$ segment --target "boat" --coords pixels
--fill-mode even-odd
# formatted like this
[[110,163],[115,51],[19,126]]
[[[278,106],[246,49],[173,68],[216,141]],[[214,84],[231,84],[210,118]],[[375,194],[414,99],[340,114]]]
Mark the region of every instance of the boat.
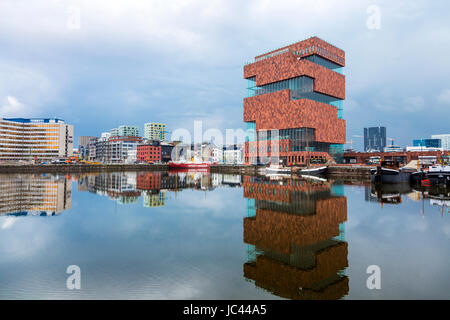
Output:
[[193,170],[198,169],[209,169],[210,167],[210,163],[208,162],[194,162],[180,161],[176,162],[172,161],[167,165],[169,165],[169,169],[180,170],[184,170],[189,169]]
[[323,166],[321,167],[317,167],[301,169],[297,171],[298,174],[303,175],[310,175],[308,176],[315,175],[322,175],[327,173],[328,169],[328,167],[327,166]]
[[428,168],[428,172],[426,176],[429,181],[431,185],[443,185],[450,186],[450,166],[446,165],[447,166],[439,165],[434,165],[436,166],[431,166]]
[[440,185],[444,185],[450,187],[450,165],[432,165],[427,168],[412,174],[411,177],[411,182],[415,184],[421,184],[425,186]]
[[292,171],[292,169],[288,167],[279,166],[275,165],[272,165],[264,169],[265,174],[268,175],[279,174],[290,175]]
[[392,184],[399,183],[409,183],[411,178],[411,174],[418,170],[407,167],[400,168],[398,162],[386,161],[381,161],[380,165],[370,170],[371,178],[371,182],[374,183]]

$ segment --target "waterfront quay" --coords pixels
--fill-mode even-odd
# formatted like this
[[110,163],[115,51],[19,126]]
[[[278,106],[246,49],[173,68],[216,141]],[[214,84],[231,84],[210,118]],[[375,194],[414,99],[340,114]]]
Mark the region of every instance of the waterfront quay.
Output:
[[[25,165],[0,165],[0,173],[75,173],[102,172],[153,171],[169,171],[169,164],[97,164],[93,165],[81,164],[51,164],[47,165],[37,164],[27,164]],[[328,167],[328,175],[333,178],[343,179],[341,180],[354,179],[365,180],[370,179],[370,169],[374,166],[356,165],[334,165]],[[216,164],[218,165],[211,165],[209,171],[212,173],[237,174],[257,175],[262,173],[265,167],[261,166],[243,165],[234,164],[236,165]],[[298,167],[293,167],[294,175]]]

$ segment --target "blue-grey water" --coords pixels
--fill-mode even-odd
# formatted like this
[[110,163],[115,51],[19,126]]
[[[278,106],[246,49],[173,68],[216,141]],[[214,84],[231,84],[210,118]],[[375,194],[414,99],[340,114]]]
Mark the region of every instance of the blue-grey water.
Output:
[[[450,299],[450,241],[449,190],[415,190],[407,186],[378,189],[366,184],[304,178],[262,177],[200,173],[127,172],[76,175],[24,174],[0,175],[0,299],[361,299]],[[68,289],[66,269],[73,264],[80,268],[80,289]],[[369,289],[366,280],[373,275],[379,279],[379,288]],[[367,273],[367,268],[374,265],[379,267],[380,274]],[[369,284],[378,284],[372,277]]]

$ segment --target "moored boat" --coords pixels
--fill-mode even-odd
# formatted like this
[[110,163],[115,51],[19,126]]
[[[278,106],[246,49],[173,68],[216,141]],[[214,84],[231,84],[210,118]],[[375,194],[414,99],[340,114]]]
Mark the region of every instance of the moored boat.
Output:
[[272,165],[266,168],[265,169],[265,173],[266,175],[273,174],[281,174],[290,175],[292,171],[292,169],[288,167],[278,166],[277,166]]
[[317,167],[301,169],[297,171],[298,174],[303,175],[311,175],[309,176],[316,175],[322,175],[327,173],[328,168],[327,166],[323,166],[321,167]]
[[209,169],[210,167],[210,163],[208,162],[187,162],[181,161],[179,162],[169,162],[169,168],[172,169]]
[[418,170],[407,167],[400,168],[399,163],[395,163],[391,161],[382,161],[380,165],[370,170],[371,178],[372,183],[394,184],[397,183],[410,183],[411,174]]
[[441,165],[435,165],[429,167],[425,169],[412,174],[411,177],[411,182],[415,184],[423,184],[425,181],[429,186],[436,185],[443,185],[450,186],[450,166],[446,165],[445,166]]

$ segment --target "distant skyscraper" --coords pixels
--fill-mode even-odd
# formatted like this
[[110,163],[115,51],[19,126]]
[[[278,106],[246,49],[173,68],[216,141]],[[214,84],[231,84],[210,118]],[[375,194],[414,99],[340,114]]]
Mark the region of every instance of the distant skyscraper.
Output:
[[379,151],[383,151],[386,146],[386,127],[370,127],[368,128],[364,128],[364,151],[369,151],[374,150]]
[[150,140],[155,140],[166,141],[166,124],[160,123],[146,123],[144,126],[144,138]]

